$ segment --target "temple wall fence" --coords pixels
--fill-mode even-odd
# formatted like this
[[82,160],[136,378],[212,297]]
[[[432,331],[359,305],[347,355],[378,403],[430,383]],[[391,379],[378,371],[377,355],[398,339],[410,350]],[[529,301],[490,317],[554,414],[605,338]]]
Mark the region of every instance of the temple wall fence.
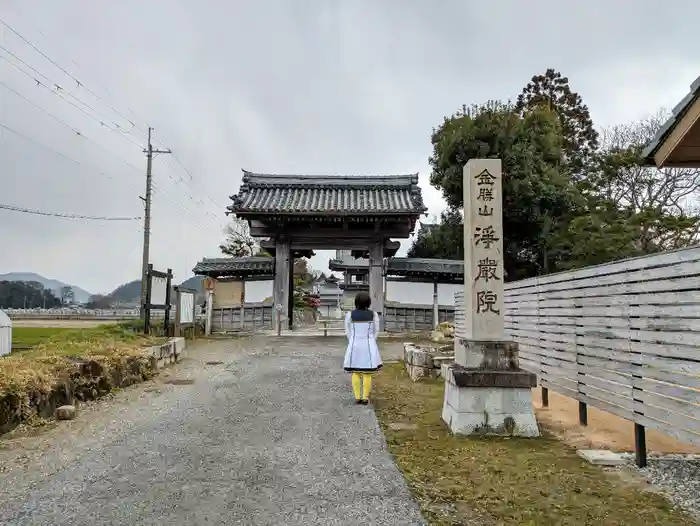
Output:
[[[385,305],[384,322],[384,331],[391,333],[420,332],[428,332],[433,330],[433,304],[411,304],[397,303],[388,301]],[[448,305],[440,305],[438,309],[438,323],[454,321],[454,317],[455,307]]]
[[[520,367],[537,374],[542,388],[543,405],[547,405],[549,389],[578,401],[580,424],[587,425],[587,405],[592,406],[634,422],[638,464],[642,453],[646,457],[644,430],[648,426],[684,442],[700,445],[700,246],[513,282],[506,284],[504,302],[506,336],[518,343],[520,350]],[[463,292],[456,295],[456,337],[465,337]]]
[[212,309],[211,324],[212,333],[219,333],[243,331],[257,332],[264,331],[269,331],[273,329],[273,304],[260,302],[252,302],[239,306],[216,308]]

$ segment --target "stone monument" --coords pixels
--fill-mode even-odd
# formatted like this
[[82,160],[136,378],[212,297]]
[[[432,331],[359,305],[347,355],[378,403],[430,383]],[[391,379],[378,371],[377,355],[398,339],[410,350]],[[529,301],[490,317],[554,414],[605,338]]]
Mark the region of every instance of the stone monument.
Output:
[[535,374],[519,369],[518,344],[505,338],[503,301],[504,293],[504,272],[502,214],[502,168],[500,159],[472,159],[464,166],[464,310],[465,322],[461,334],[455,334],[455,364],[444,365],[445,393],[442,417],[454,434],[472,435],[479,434],[535,437],[540,435],[531,400],[531,389],[537,385]]

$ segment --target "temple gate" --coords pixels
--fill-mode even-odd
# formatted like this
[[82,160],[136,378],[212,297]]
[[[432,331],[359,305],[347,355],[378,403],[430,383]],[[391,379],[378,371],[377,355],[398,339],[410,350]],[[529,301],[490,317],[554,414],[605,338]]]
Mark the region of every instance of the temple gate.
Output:
[[328,175],[284,175],[260,174],[243,171],[243,180],[239,192],[231,197],[233,204],[227,208],[229,212],[248,222],[252,236],[267,239],[274,247],[274,293],[275,315],[291,321],[291,279],[294,251],[309,251],[323,249],[345,249],[368,254],[369,291],[373,309],[378,313],[383,327],[385,259],[396,245],[390,239],[408,239],[419,217],[426,211],[419,186],[417,174],[401,175],[336,176]]

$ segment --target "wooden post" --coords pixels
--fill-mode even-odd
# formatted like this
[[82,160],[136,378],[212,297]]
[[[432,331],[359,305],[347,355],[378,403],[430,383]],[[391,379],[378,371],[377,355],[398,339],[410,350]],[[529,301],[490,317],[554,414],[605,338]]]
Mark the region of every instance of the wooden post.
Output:
[[[642,468],[647,466],[647,453],[645,427],[635,422],[634,425],[635,452],[635,461],[637,466]],[[644,377],[633,373],[631,377],[632,387],[633,409],[635,415],[643,415],[643,411],[640,410],[644,402],[635,396],[643,390],[637,384],[636,380],[640,380]],[[631,362],[630,365],[639,371],[643,367],[641,360],[638,362]],[[634,352],[630,353],[639,356],[642,353]],[[629,313],[628,320],[629,322]]]
[[634,423],[635,452],[635,462],[638,467],[643,468],[647,466],[647,452],[645,431],[645,427],[637,423]]
[[438,291],[438,285],[437,278],[434,278],[433,285],[433,330],[437,330],[439,323],[439,314]]
[[[193,328],[192,339],[195,340],[197,335],[197,330],[198,322],[196,312],[197,300],[197,296],[196,291],[193,296],[192,307],[192,312]],[[179,305],[178,303],[178,307],[179,309]]]
[[384,311],[383,270],[383,260],[384,242],[383,238],[379,237],[373,240],[369,247],[369,284],[371,303],[371,309],[378,314],[380,325],[380,332],[384,327]]
[[584,426],[588,426],[587,404],[581,401],[578,402],[579,417],[579,421],[580,425]]
[[549,405],[548,388],[544,387],[541,387],[541,394],[542,406],[546,408],[547,407],[549,407]]
[[167,337],[169,336],[169,332],[171,304],[171,290],[173,273],[171,268],[167,269],[166,284],[165,302],[164,317],[164,336]]
[[146,276],[146,290],[144,308],[145,313],[144,316],[144,332],[147,336],[150,334],[151,312],[150,303],[151,305],[152,282],[153,264],[148,264]]
[[291,331],[294,327],[293,328],[294,318],[294,292],[295,288],[294,283],[294,254],[291,248],[291,239],[290,242],[290,249],[288,261],[288,305],[287,309],[288,313],[288,329]]
[[[578,402],[579,414],[579,424],[587,427],[588,423],[587,404],[581,401]],[[579,370],[577,373],[577,388],[579,396],[586,394],[582,391],[581,386],[585,386],[585,382],[583,381],[585,378],[585,373]],[[576,356],[576,362],[579,367],[582,365],[579,361],[579,354],[577,351]]]
[[212,330],[213,310],[213,300],[214,290],[207,290],[206,306],[205,329],[205,335],[207,336],[211,335]]
[[275,318],[275,324],[281,333],[282,319],[289,315],[288,311],[289,301],[289,259],[291,255],[291,245],[288,237],[283,235],[279,235],[276,241],[275,257],[274,300],[275,308],[274,312]]
[[283,305],[279,304],[275,306],[276,317],[277,329],[277,336],[281,336],[282,321],[282,317]]
[[175,301],[176,307],[175,311],[174,324],[173,337],[180,337],[182,332],[181,325],[181,298],[182,294],[179,287],[177,286],[173,289],[175,289]]

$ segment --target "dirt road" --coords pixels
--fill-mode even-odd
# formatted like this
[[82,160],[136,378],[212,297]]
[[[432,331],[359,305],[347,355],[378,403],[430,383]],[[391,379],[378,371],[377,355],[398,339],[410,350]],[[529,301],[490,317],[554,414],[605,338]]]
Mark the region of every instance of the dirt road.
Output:
[[342,365],[343,341],[337,338],[259,338],[246,340],[227,340],[200,345],[184,362],[154,382],[120,392],[112,400],[97,403],[82,411],[75,421],[59,424],[39,436],[0,440],[0,523],[16,525],[202,525],[206,524],[277,525],[411,525],[424,524],[400,474],[387,452],[372,407],[355,405]]

